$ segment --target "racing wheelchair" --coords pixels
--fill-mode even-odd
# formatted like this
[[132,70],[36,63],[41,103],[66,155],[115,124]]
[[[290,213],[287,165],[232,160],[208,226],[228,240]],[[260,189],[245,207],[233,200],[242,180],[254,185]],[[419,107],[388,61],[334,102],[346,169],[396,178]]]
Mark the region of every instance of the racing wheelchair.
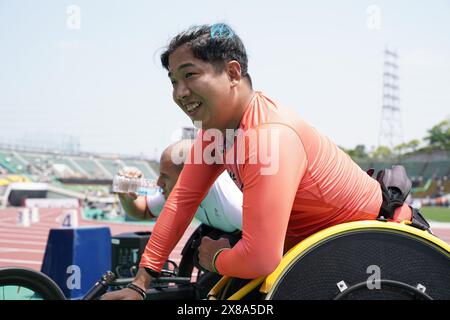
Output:
[[235,292],[226,292],[231,279],[224,276],[209,293],[208,299],[225,299],[235,300],[244,299],[251,292],[257,290],[261,299],[290,300],[349,300],[450,299],[450,245],[428,232],[408,224],[374,220],[345,223],[325,229],[307,238],[288,251],[274,272],[268,276],[253,280]]
[[[233,289],[233,278],[222,277],[208,293],[207,300],[221,299],[238,300],[242,299],[293,300],[355,300],[450,299],[450,245],[432,234],[406,222],[400,223],[373,220],[344,223],[323,230],[302,241],[285,254],[281,262],[273,273],[267,276],[252,280],[238,289]],[[190,277],[183,276],[177,271],[157,279],[148,292],[148,299],[183,299],[196,298],[195,287]],[[116,279],[112,273],[108,273],[98,281],[84,299],[95,299],[108,290],[125,286],[133,279]],[[33,288],[41,290],[42,298],[63,299],[51,279],[45,279],[38,288],[33,281]],[[5,283],[5,270],[0,270],[0,289]],[[24,283],[26,276],[24,272],[18,285]],[[162,286],[170,282],[175,285],[169,286]],[[190,264],[185,270],[189,270],[194,265]],[[53,294],[45,294],[47,290]]]

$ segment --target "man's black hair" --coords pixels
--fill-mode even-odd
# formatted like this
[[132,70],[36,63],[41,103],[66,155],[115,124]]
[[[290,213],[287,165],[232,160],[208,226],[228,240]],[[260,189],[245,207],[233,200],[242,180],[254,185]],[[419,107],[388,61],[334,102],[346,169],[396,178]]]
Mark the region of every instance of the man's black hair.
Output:
[[221,23],[217,24],[194,26],[180,33],[173,38],[167,48],[161,55],[161,63],[165,69],[169,70],[169,57],[176,49],[185,44],[188,44],[192,51],[194,56],[199,59],[211,63],[218,71],[222,71],[225,63],[234,60],[238,61],[241,67],[241,76],[248,79],[251,86],[251,79],[247,69],[248,65],[248,60],[245,48],[243,42],[231,28],[226,24]]

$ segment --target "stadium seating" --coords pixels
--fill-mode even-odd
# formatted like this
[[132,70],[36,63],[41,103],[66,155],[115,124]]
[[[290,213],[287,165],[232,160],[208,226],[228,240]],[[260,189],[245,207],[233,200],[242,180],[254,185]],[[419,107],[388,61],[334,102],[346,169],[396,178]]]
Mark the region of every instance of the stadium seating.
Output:
[[430,162],[420,161],[406,161],[397,163],[395,162],[373,161],[357,161],[357,164],[365,171],[370,168],[375,168],[375,175],[378,171],[386,168],[390,168],[396,164],[400,164],[404,166],[409,177],[413,179],[425,180],[432,178],[442,177],[450,175],[450,160],[448,161],[434,161]]
[[150,165],[142,161],[132,160],[127,160],[123,161],[125,162],[127,166],[132,166],[137,168],[143,173],[144,177],[148,178],[149,179],[157,179],[157,176],[153,169],[150,166]]
[[[450,160],[430,160],[426,158],[422,160],[410,160],[398,162],[392,161],[391,162],[385,161],[356,160],[357,164],[365,171],[369,168],[375,168],[374,178],[378,171],[386,168],[391,168],[393,165],[398,163],[404,166],[408,175],[413,183],[415,197],[422,197],[433,196],[438,193],[437,185],[441,180],[445,181],[450,178]],[[449,187],[445,183],[440,193],[445,193],[450,191]]]
[[118,171],[121,167],[125,166],[125,164],[119,160],[117,158],[116,160],[110,159],[99,159],[99,163],[103,166],[104,166],[111,176],[114,176]]
[[51,160],[52,165],[54,169],[55,170],[60,167],[66,169],[64,172],[70,173],[68,174],[64,174],[64,177],[82,177],[84,176],[79,170],[67,157],[63,156],[58,156]]
[[417,178],[422,176],[425,165],[425,163],[423,162],[413,161],[415,162],[412,161],[408,162],[403,162],[402,165],[404,166],[409,177],[413,178],[411,179]]
[[450,173],[450,160],[441,160],[443,161],[438,161],[428,162],[425,169],[423,173],[424,179],[433,178],[448,176]]
[[[160,165],[156,162],[138,158],[111,156],[102,156],[90,154],[78,154],[72,155],[49,152],[26,151],[0,148],[0,174],[17,174],[26,175],[35,181],[44,181],[56,183],[58,179],[75,179],[97,180],[99,184],[110,185],[110,181],[120,168],[126,166],[133,166],[141,170],[146,178],[157,179]],[[439,159],[431,157],[428,154],[421,159],[408,160],[400,162],[405,168],[408,175],[414,183],[414,187],[420,189],[431,179],[437,181],[445,177],[450,178],[450,160],[440,157]],[[366,171],[370,168],[374,168],[376,174],[380,170],[391,167],[398,162],[382,160],[361,159],[356,161],[362,170]],[[87,180],[84,184],[91,183]],[[62,183],[68,183],[66,180]]]
[[102,171],[102,170],[92,159],[86,158],[77,157],[77,158],[74,157],[73,159],[76,164],[78,164],[87,175],[91,177],[102,178],[108,178],[109,176],[108,174]]
[[0,165],[4,168],[10,173],[18,173],[16,174],[26,173],[26,168],[27,170],[26,164],[22,163],[14,154],[13,152],[8,152],[0,151]]
[[91,155],[68,155],[45,152],[27,151],[20,150],[0,149],[0,167],[3,173],[26,174],[33,175],[37,181],[44,176],[48,177],[51,180],[61,178],[70,178],[96,180],[97,179],[110,180],[122,166],[135,166],[143,172],[145,177],[156,180],[158,164],[143,159],[121,158],[110,158]]
[[35,168],[39,171],[43,171],[47,168],[49,159],[46,155],[42,154],[25,153],[21,153],[22,158],[29,162],[30,165]]

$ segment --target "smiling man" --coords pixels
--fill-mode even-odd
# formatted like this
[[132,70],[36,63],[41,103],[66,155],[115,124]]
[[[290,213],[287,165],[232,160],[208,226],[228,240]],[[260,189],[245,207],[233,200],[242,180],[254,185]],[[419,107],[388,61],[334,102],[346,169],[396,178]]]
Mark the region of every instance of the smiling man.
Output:
[[[227,64],[230,74],[223,72],[225,65],[223,61],[213,61],[211,63],[197,59],[194,55],[195,49],[186,44],[181,46],[172,52],[168,50],[165,56],[162,57],[163,62],[167,68],[169,61],[167,60],[169,56],[171,61],[181,62],[168,74],[173,86],[173,99],[186,114],[191,118],[193,122],[200,121],[203,129],[218,129],[224,132],[227,129],[233,129],[238,127],[242,116],[243,109],[252,97],[253,93],[250,77],[247,73],[246,68],[242,71],[242,65],[246,64],[246,56],[236,56],[235,59],[243,59],[242,64],[236,60],[231,61]],[[230,81],[235,85],[230,88]],[[226,100],[222,99],[226,96]]]
[[[200,124],[203,130],[199,133],[182,172],[163,209],[142,257],[139,271],[133,283],[143,289],[147,289],[152,278],[158,275],[169,254],[181,237],[192,219],[199,204],[215,180],[226,170],[243,192],[243,222],[242,239],[231,248],[224,239],[214,240],[204,237],[199,250],[199,262],[205,268],[227,276],[248,279],[268,275],[276,268],[285,252],[306,237],[322,229],[345,222],[374,219],[384,210],[391,216],[397,207],[390,206],[379,182],[368,175],[329,139],[323,135],[293,112],[258,91],[254,91],[247,69],[247,55],[242,41],[228,25],[221,24],[193,27],[175,36],[161,57],[162,64],[168,71],[173,87],[173,100],[195,123]],[[130,291],[116,294],[117,299],[138,299],[139,295]],[[264,171],[271,164],[276,170]],[[268,159],[276,164],[263,162],[262,159]]]

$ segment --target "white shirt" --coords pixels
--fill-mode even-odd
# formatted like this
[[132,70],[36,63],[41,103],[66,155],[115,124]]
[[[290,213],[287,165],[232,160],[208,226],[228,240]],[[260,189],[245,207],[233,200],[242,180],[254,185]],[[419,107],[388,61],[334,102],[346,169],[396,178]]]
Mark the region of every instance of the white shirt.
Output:
[[[231,232],[237,230],[242,230],[242,210],[243,194],[225,171],[218,177],[201,203],[195,215],[196,218],[206,225],[219,229],[226,232]],[[146,197],[147,207],[154,216],[158,217],[163,208],[166,200],[160,191]]]

